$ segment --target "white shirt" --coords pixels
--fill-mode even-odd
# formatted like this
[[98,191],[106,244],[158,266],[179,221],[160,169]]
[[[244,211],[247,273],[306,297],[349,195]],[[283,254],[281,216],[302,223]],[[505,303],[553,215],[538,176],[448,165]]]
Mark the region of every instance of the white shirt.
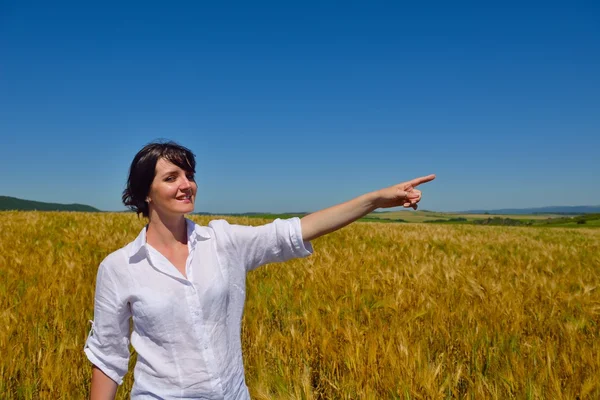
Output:
[[[120,385],[128,367],[130,341],[137,354],[131,399],[250,399],[245,381],[241,347],[241,322],[245,299],[246,272],[261,265],[310,255],[313,251],[311,244],[303,241],[299,217],[285,220],[279,219],[259,227],[231,225],[225,220],[211,221],[208,226],[200,226],[187,219],[189,253],[186,263],[186,278],[163,256],[146,242],[146,227],[134,241],[107,256],[100,265],[97,276],[94,309],[94,319],[84,350],[90,361]],[[133,332],[129,336],[129,320],[133,318]]]

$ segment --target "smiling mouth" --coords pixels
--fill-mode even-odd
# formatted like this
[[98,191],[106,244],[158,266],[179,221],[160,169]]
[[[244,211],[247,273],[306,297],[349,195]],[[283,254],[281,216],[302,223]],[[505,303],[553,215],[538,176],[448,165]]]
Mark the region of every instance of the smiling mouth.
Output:
[[191,195],[188,195],[184,196],[175,198],[180,201],[191,201],[192,197]]

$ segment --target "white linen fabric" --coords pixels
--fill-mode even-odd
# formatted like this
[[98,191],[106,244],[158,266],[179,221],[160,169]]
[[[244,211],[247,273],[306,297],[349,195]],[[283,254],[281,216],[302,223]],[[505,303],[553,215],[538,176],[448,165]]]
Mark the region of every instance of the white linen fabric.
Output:
[[[233,225],[224,220],[212,220],[208,226],[201,226],[186,218],[189,253],[186,264],[187,280],[165,257],[146,242],[146,227],[134,241],[107,256],[98,267],[92,327],[85,344],[84,352],[90,361],[120,385],[128,368],[130,341],[137,354],[131,399],[250,399],[245,381],[241,345],[241,323],[246,293],[245,286],[247,272],[263,264],[283,261],[312,254],[313,250],[310,242],[303,241],[299,218],[278,219],[258,227]],[[133,330],[130,337],[130,319],[133,319]]]

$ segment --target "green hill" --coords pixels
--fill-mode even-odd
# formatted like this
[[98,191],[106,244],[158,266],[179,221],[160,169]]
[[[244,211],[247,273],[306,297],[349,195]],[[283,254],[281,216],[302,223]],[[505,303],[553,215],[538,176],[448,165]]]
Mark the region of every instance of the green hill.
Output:
[[94,212],[98,212],[99,210],[91,206],[80,204],[67,204],[49,203],[27,200],[6,196],[0,196],[0,211],[12,210],[29,211],[37,210],[40,211],[73,211]]

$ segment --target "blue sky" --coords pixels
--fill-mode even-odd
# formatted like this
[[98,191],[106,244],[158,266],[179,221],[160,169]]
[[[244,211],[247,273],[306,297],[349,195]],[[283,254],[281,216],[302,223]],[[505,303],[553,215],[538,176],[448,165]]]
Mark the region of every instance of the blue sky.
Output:
[[0,7],[0,195],[52,202],[89,204],[103,210],[123,210],[120,199],[131,159],[144,144],[158,138],[174,139],[192,149],[197,157],[198,196],[196,212],[312,211],[421,175],[437,173],[437,180],[424,186],[421,208],[442,211],[559,205],[600,205],[600,72],[600,7],[597,2],[394,2],[53,2],[3,1]]

